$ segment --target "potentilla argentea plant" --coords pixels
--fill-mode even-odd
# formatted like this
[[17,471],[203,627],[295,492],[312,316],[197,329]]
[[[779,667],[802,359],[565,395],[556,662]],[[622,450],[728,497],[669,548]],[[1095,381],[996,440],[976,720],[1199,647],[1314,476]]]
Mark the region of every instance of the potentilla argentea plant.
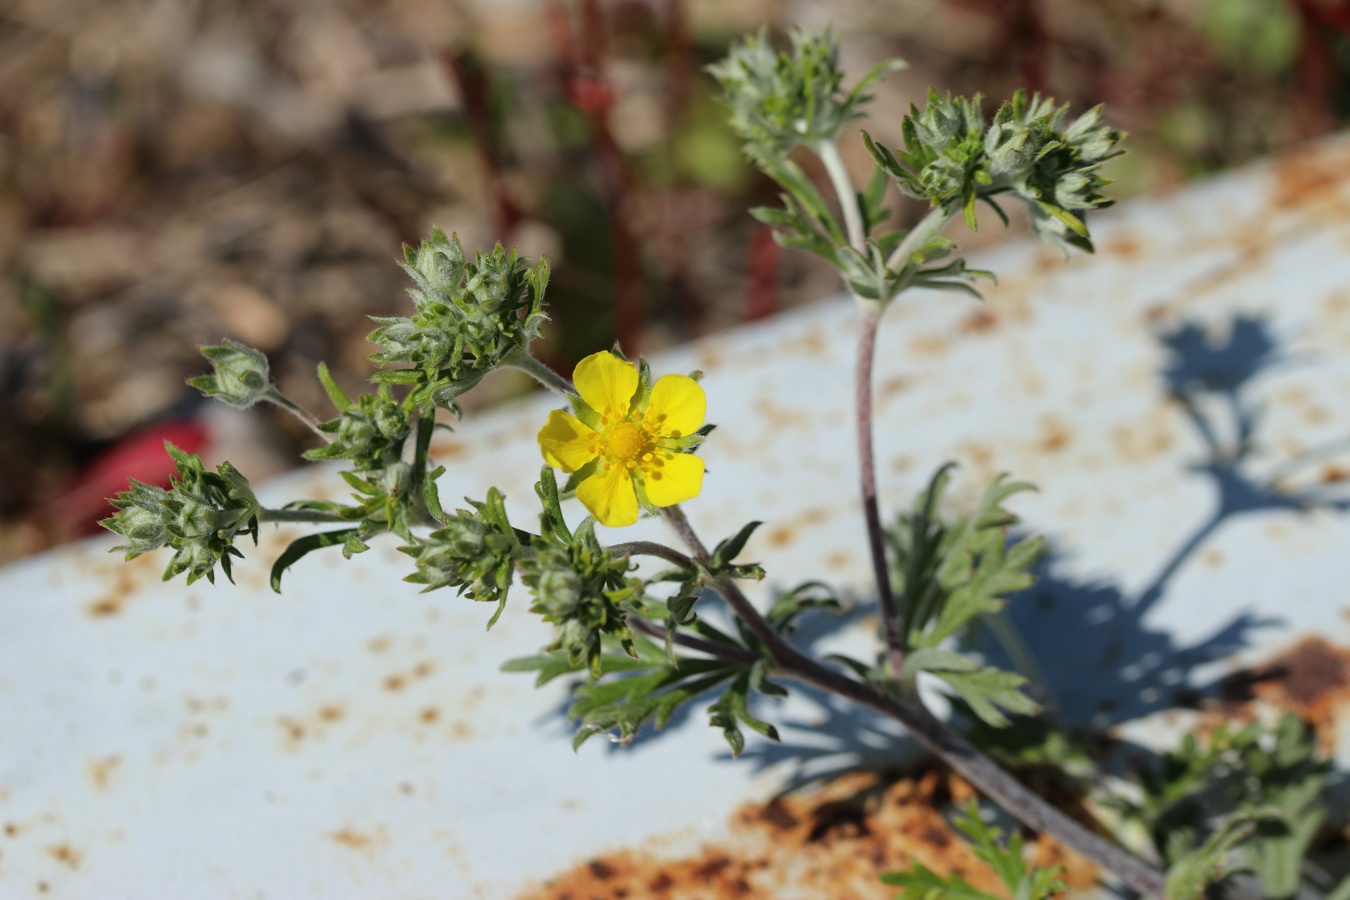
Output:
[[[272,565],[272,585],[304,555],[333,546],[348,558],[390,532],[410,559],[408,581],[493,605],[492,626],[517,582],[533,597],[529,608],[553,626],[553,641],[537,656],[507,663],[510,670],[536,672],[539,684],[564,675],[584,675],[571,708],[578,745],[599,732],[626,742],[645,726],[661,727],[677,709],[699,697],[736,754],[745,746],[744,728],[776,740],[776,728],[750,711],[754,694],[785,695],[787,682],[807,683],[897,719],[936,754],[1024,824],[1050,834],[1144,896],[1191,896],[1217,851],[1207,843],[1185,859],[1187,877],[1168,880],[1160,869],[1078,824],[1028,790],[922,705],[915,686],[921,672],[945,685],[982,728],[996,729],[1038,710],[1020,677],[963,654],[955,638],[1029,584],[1040,538],[1009,539],[1006,499],[1030,486],[999,476],[970,515],[952,522],[937,514],[950,466],[911,504],[893,503],[887,528],[876,491],[871,416],[873,350],[882,315],[907,289],[924,286],[978,297],[974,284],[992,274],[968,268],[947,231],[956,220],[974,230],[984,208],[1006,221],[1001,203],[1023,203],[1039,236],[1063,250],[1092,250],[1086,216],[1107,203],[1100,166],[1118,154],[1119,133],[1102,122],[1100,107],[1074,117],[1051,99],[1018,93],[986,117],[981,99],[931,94],[901,118],[899,148],[860,136],[875,165],[861,191],[853,184],[837,150],[842,128],[865,118],[870,86],[900,63],[883,63],[849,87],[833,35],[798,31],[782,53],[763,34],[747,39],[712,69],[748,158],[781,187],[781,204],[752,210],[783,246],[817,254],[835,267],[857,302],[860,318],[855,403],[862,502],[879,603],[880,651],[874,660],[812,658],[791,640],[800,615],[839,607],[830,590],[814,582],[784,593],[762,610],[741,593],[740,582],[765,576],[761,566],[738,559],[758,522],[751,521],[709,548],[680,511],[702,493],[705,454],[717,457],[699,373],[652,373],[646,361],[599,348],[563,379],[530,354],[544,322],[549,263],[496,248],[471,254],[437,228],[401,265],[413,281],[408,315],[376,320],[375,390],[349,398],[321,365],[318,374],[336,412],[324,422],[279,393],[261,353],[231,341],[201,349],[214,369],[191,384],[235,407],[274,402],[306,421],[321,442],[306,458],[339,461],[352,494],[346,502],[298,499],[277,509],[261,506],[243,475],[227,464],[210,473],[197,457],[170,447],[180,473],[168,491],[133,482],[104,525],[121,536],[128,559],[166,546],[174,551],[164,577],[208,578],[242,555],[238,539],[273,521],[312,524]],[[559,396],[559,407],[539,424],[538,522],[512,523],[497,489],[462,509],[444,510],[429,449],[438,416],[459,416],[458,398],[503,366],[524,370]],[[1062,887],[1051,872],[1022,871],[1018,841],[1002,846],[971,809],[962,824],[1017,896],[1048,896]],[[629,526],[645,514],[668,522],[678,546],[642,541],[605,544],[594,526]],[[914,896],[935,897],[962,887],[921,868],[887,877]],[[888,226],[891,185],[929,210],[911,230]],[[814,153],[829,176],[825,194],[795,160]],[[697,611],[707,602],[725,605],[733,627],[717,629]],[[644,555],[662,560],[667,568],[639,577],[633,562]],[[575,496],[590,515],[570,522],[560,501]]]

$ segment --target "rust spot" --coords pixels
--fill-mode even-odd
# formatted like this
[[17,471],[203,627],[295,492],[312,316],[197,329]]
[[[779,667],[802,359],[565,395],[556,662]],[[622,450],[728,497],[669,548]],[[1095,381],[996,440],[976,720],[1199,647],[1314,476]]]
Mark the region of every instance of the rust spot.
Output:
[[20,830],[19,826],[11,822],[7,822],[4,826],[3,829],[5,836],[11,838],[15,837],[19,834]]
[[824,521],[828,515],[828,511],[822,507],[811,507],[804,511],[789,522],[781,523],[770,528],[766,535],[771,547],[782,547],[792,542],[795,538],[798,530]]
[[111,773],[121,762],[121,758],[115,754],[108,757],[93,761],[89,765],[89,774],[95,788],[100,791],[107,790]]
[[91,604],[88,608],[89,614],[95,618],[111,616],[115,615],[121,611],[125,598],[120,596],[113,597],[111,596],[100,599]]
[[1224,556],[1222,552],[1216,549],[1211,548],[1201,555],[1201,562],[1207,566],[1213,568],[1220,566],[1224,561]]
[[330,723],[340,721],[345,715],[345,711],[340,705],[327,705],[320,708],[318,712],[318,716],[320,720]]
[[827,567],[836,570],[843,570],[848,568],[852,560],[852,556],[847,551],[834,551],[827,555],[824,561]]
[[465,456],[468,452],[468,448],[462,443],[454,441],[446,441],[442,442],[438,442],[435,448],[435,454],[438,458],[443,457],[453,459]]
[[421,711],[419,718],[424,724],[432,724],[439,720],[440,714],[439,710],[434,707],[429,707]]
[[357,831],[348,827],[333,833],[329,836],[334,842],[354,850],[367,851],[374,849],[379,842],[375,836]]
[[36,884],[37,890],[41,893],[47,893],[50,891],[50,887],[48,883],[44,881],[41,881]]
[[1071,442],[1072,434],[1064,423],[1057,419],[1051,418],[1045,421],[1044,430],[1039,443],[1040,449],[1049,453],[1057,452],[1065,448]]
[[[978,889],[999,890],[999,882],[992,872],[953,831],[944,814],[946,805],[972,793],[970,787],[954,776],[934,770],[910,777],[897,778],[854,772],[831,781],[817,791],[776,798],[766,804],[747,804],[731,815],[729,835],[716,846],[707,846],[684,858],[670,858],[642,850],[628,849],[584,861],[521,900],[549,900],[633,897],[749,898],[759,900],[789,896],[832,897],[882,897],[888,893],[877,881],[878,872],[905,868],[918,861],[943,875],[958,871]],[[1096,885],[1097,871],[1092,865],[1038,836],[1026,842],[1032,858],[1060,861],[1067,865],[1066,879],[1075,890]]]
[[1167,305],[1159,303],[1151,305],[1145,310],[1144,317],[1145,321],[1151,326],[1157,327],[1161,325],[1171,317],[1172,313]]
[[702,370],[713,370],[721,367],[723,356],[720,347],[716,346],[710,341],[696,346],[695,351],[695,362],[697,367]]
[[1268,662],[1229,676],[1219,685],[1220,696],[1214,710],[1228,717],[1248,718],[1252,716],[1251,701],[1256,700],[1295,714],[1309,723],[1317,734],[1319,747],[1326,753],[1335,749],[1336,726],[1341,708],[1350,702],[1350,650],[1334,646],[1320,637],[1306,637]]
[[1271,205],[1276,209],[1285,209],[1324,199],[1329,194],[1339,193],[1336,189],[1345,182],[1345,160],[1329,158],[1329,153],[1309,150],[1296,150],[1280,156],[1275,162]]
[[1144,421],[1133,426],[1116,426],[1110,431],[1113,446],[1120,458],[1130,463],[1142,462],[1156,457],[1169,451],[1175,443],[1174,422],[1163,415],[1153,414]]
[[185,704],[190,712],[197,714],[212,712],[223,712],[229,709],[229,697],[221,696],[216,698],[203,698],[189,697],[185,698]]
[[387,690],[392,691],[398,691],[403,689],[406,685],[406,680],[404,676],[397,674],[386,677],[383,683],[383,687]]
[[941,355],[949,350],[950,345],[948,339],[942,336],[917,336],[909,341],[908,348],[912,356],[930,357]]
[[996,328],[1000,321],[998,317],[985,309],[979,309],[964,320],[960,327],[961,334],[976,335],[985,334]]
[[92,602],[87,608],[89,615],[94,618],[103,618],[117,615],[122,611],[133,589],[132,580],[124,574],[117,578],[117,583],[113,590],[106,595]]
[[90,616],[96,619],[114,616],[122,612],[129,600],[137,590],[148,566],[153,564],[152,555],[143,555],[122,564],[110,573],[113,587],[108,593],[89,604],[87,611]]
[[985,444],[977,443],[971,443],[968,448],[969,455],[974,467],[978,470],[982,470],[986,469],[993,463],[994,455],[992,449]]
[[392,639],[387,636],[380,636],[371,640],[367,644],[367,649],[372,653],[380,653],[388,649],[392,643]]
[[798,354],[812,356],[823,356],[829,353],[829,344],[818,331],[811,331],[805,335],[792,341],[781,348],[789,354]]
[[909,387],[910,380],[901,376],[893,376],[885,380],[877,387],[876,400],[878,406],[884,405],[896,395]]
[[54,859],[72,869],[78,868],[80,862],[83,854],[79,851],[67,844],[61,844],[47,848],[47,853]]
[[1104,254],[1116,255],[1131,258],[1137,256],[1141,251],[1141,246],[1134,236],[1127,232],[1123,232],[1112,237],[1102,248]]
[[799,408],[784,407],[778,404],[770,397],[762,396],[757,399],[755,407],[757,412],[764,418],[772,429],[776,431],[811,428],[813,424],[813,417]]
[[289,741],[296,743],[302,740],[305,735],[305,728],[298,722],[290,718],[284,717],[279,720],[279,725],[283,728]]
[[1307,719],[1324,739],[1332,738],[1334,721],[1338,708],[1350,698],[1350,653],[1317,637],[1308,637],[1272,661],[1259,672],[1256,687],[1257,696],[1280,707],[1288,709]]
[[799,821],[780,799],[775,799],[762,808],[761,816],[766,823],[780,830],[790,830],[798,827]]
[[417,678],[424,678],[429,676],[434,670],[434,665],[428,661],[424,661],[417,664],[412,671],[413,676]]
[[1323,471],[1321,477],[1322,482],[1327,484],[1336,483],[1343,481],[1350,477],[1350,472],[1343,468],[1333,465],[1329,465]]

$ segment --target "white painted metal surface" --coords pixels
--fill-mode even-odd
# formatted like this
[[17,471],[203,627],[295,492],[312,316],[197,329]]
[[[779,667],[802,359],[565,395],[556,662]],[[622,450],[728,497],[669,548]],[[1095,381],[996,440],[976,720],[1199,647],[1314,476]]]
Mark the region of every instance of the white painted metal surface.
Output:
[[[670,848],[719,834],[732,807],[780,787],[796,753],[858,750],[842,736],[809,727],[828,718],[808,700],[766,716],[791,721],[784,755],[758,744],[737,762],[697,709],[663,736],[621,752],[595,740],[574,756],[560,711],[565,692],[496,669],[548,641],[520,591],[493,632],[482,631],[490,611],[445,591],[424,595],[399,580],[410,568],[391,539],[350,562],[316,553],[290,573],[279,597],[266,588],[267,566],[295,531],[279,530],[235,569],[238,587],[161,583],[162,555],[124,564],[93,540],[0,571],[0,897],[187,897],[505,897],[596,852],[655,837]],[[945,458],[961,460],[955,502],[969,501],[995,472],[1008,471],[1041,487],[1012,505],[1055,546],[1045,581],[1012,607],[1058,706],[1069,719],[1119,725],[1147,742],[1164,733],[1157,714],[1235,668],[1271,659],[1307,636],[1350,647],[1350,517],[1335,499],[1350,453],[1290,461],[1350,436],[1350,141],[1334,140],[1170,196],[1126,204],[1093,220],[1099,255],[1064,263],[1055,252],[1019,242],[972,261],[1000,274],[983,307],[950,295],[914,295],[888,313],[877,370],[881,496],[894,515]],[[724,538],[752,517],[767,521],[745,554],[767,565],[770,588],[823,577],[865,603],[868,567],[856,499],[849,403],[855,320],[850,304],[836,300],[701,342],[652,360],[658,372],[703,369],[715,433],[703,450],[709,471],[703,495],[685,509],[708,541]],[[554,401],[543,396],[469,421],[438,447],[445,500],[502,487],[514,520],[529,524],[539,457],[533,437]],[[317,466],[268,484],[265,502],[338,491],[333,471]],[[664,538],[660,523],[646,521],[615,539]],[[821,640],[867,641],[856,621],[851,632]],[[875,753],[895,752],[883,737],[868,735]]]

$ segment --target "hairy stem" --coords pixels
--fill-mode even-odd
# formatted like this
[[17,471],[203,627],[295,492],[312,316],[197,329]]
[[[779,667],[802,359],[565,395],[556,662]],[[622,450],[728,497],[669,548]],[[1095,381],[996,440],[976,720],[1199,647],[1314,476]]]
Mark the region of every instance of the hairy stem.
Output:
[[[754,663],[762,657],[754,652],[709,640],[677,630],[670,636],[674,643],[723,660],[746,663]],[[667,635],[665,629],[650,621],[630,614],[626,620],[630,629],[664,641]]]
[[859,468],[860,490],[868,541],[889,663],[894,677],[899,677],[903,670],[905,647],[887,561],[877,496],[872,417],[872,375],[876,338],[883,307],[879,304],[862,305],[863,318],[859,340],[855,384],[855,418]]
[[435,428],[435,412],[425,412],[418,417],[416,425],[413,461],[411,465],[411,481],[410,492],[417,515],[422,524],[434,524],[434,520],[426,503],[425,494],[428,455],[432,436]]
[[558,394],[566,397],[575,393],[574,387],[569,380],[558,374],[524,350],[519,350],[511,354],[502,362],[505,365],[522,370],[534,378],[542,385]]
[[302,523],[347,523],[351,520],[344,519],[337,513],[324,510],[302,509],[277,509],[258,507],[257,516],[260,523],[279,523],[283,522]]
[[[900,722],[924,745],[987,796],[1032,829],[1046,833],[1065,846],[1113,873],[1131,888],[1148,897],[1162,897],[1165,881],[1163,873],[1118,845],[1091,833],[1022,785],[1017,780],[929,712],[917,698],[899,698],[824,665],[796,649],[774,630],[732,580],[723,577],[711,585],[767,648],[781,673],[854,701]],[[707,552],[678,507],[664,509],[665,517],[699,558],[708,559]]]
[[304,424],[326,443],[331,443],[335,437],[319,428],[320,422],[318,418],[306,409],[293,401],[273,386],[263,398],[290,413]]
[[675,565],[687,568],[694,568],[694,561],[687,556],[671,548],[659,543],[644,541],[633,541],[611,545],[606,548],[609,553],[614,556],[630,556],[641,555],[661,558]]
[[955,212],[950,212],[940,206],[932,209],[908,234],[896,248],[887,261],[887,267],[892,270],[907,263],[911,255],[924,246],[940,233],[955,216]]
[[817,154],[825,167],[838,198],[842,211],[850,245],[856,250],[862,250],[865,239],[863,223],[855,190],[834,140],[821,141],[815,147]]
[[709,559],[711,555],[694,530],[678,504],[661,509],[662,516],[680,538],[691,550],[696,558],[704,560]]

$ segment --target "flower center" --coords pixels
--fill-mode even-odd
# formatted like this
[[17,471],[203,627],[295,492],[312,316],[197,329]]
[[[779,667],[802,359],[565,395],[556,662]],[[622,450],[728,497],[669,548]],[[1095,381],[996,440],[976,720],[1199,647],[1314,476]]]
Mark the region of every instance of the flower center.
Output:
[[646,448],[648,443],[648,437],[639,427],[630,422],[622,422],[607,431],[605,438],[607,453],[612,458],[626,462],[636,460]]

